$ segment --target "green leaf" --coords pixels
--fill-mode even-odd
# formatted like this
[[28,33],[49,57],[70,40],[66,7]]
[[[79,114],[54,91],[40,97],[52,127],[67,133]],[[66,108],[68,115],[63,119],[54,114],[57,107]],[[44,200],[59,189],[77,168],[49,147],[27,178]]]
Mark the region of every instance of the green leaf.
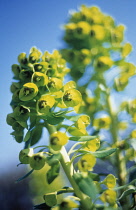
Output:
[[57,191],[57,195],[65,193],[70,193],[74,192],[73,188],[69,187],[65,187]]
[[44,203],[40,204],[36,205],[35,204],[34,209],[40,209],[47,210],[51,210],[51,206],[50,208],[46,203]]
[[44,199],[46,204],[51,207],[56,205],[57,203],[57,192],[51,192],[53,193],[48,193],[43,196]]
[[31,135],[31,131],[29,129],[24,138],[24,142],[26,142],[30,139]]
[[58,154],[54,154],[50,156],[49,155],[46,159],[46,162],[49,163],[47,164],[51,166],[59,162],[58,160],[60,160],[61,156],[61,155],[59,152]]
[[51,184],[54,180],[57,176],[58,177],[60,169],[60,165],[59,160],[56,164],[52,165],[50,169],[48,171],[46,175],[48,184]]
[[70,112],[67,110],[63,111],[61,111],[52,113],[53,116],[56,117],[64,117],[65,113],[66,114]]
[[22,127],[28,129],[28,127],[27,122],[23,121],[17,121]]
[[78,186],[82,192],[90,197],[95,200],[96,199],[97,191],[92,179],[88,176],[87,177],[83,177],[81,173],[77,173],[73,175],[73,177]]
[[119,201],[120,200],[125,197],[133,193],[136,193],[136,189],[127,189],[127,190],[122,193],[123,194],[119,197]]
[[95,157],[99,158],[103,158],[108,156],[115,152],[117,149],[116,148],[112,148],[114,149],[105,150],[94,152],[88,152],[94,155]]
[[65,118],[71,121],[77,121],[80,116],[78,115],[74,116],[65,116]]
[[43,127],[42,125],[39,125],[35,126],[35,127],[31,132],[31,146],[32,146],[37,143],[40,139],[42,135]]
[[96,136],[81,136],[79,137],[70,137],[69,140],[76,141],[82,141],[80,142],[85,141],[90,141],[98,137]]
[[17,183],[23,180],[29,176],[34,170],[33,168],[31,171],[30,171],[25,175],[17,180],[16,179],[16,183]]
[[52,124],[50,125],[55,125],[60,123],[66,118],[62,117],[57,117],[53,116],[49,115],[51,116],[47,116],[47,123]]

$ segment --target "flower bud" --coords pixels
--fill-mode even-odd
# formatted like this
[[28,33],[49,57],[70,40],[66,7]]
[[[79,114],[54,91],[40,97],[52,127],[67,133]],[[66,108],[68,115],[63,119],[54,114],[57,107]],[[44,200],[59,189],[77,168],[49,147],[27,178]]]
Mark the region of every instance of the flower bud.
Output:
[[26,107],[25,107],[22,105],[18,106],[14,109],[13,115],[14,113],[14,118],[17,120],[26,121],[28,119],[30,110]]
[[19,97],[20,89],[17,89],[13,94],[12,96],[12,100],[15,102],[19,102],[20,101]]
[[29,160],[30,158],[33,154],[33,148],[27,148],[29,149],[24,149],[20,151],[19,155],[19,159],[21,163],[25,164],[29,164]]
[[14,117],[14,115],[15,114],[12,113],[8,114],[6,120],[7,124],[12,126],[15,121],[16,121]]
[[82,157],[78,162],[78,166],[79,170],[84,172],[91,171],[94,166],[96,162],[96,158],[91,154],[86,154],[82,156]]
[[38,91],[38,90],[37,86],[33,83],[28,83],[24,84],[19,93],[19,99],[23,101],[27,101],[31,100],[37,95]]
[[32,70],[22,69],[20,72],[19,77],[20,79],[26,82],[27,80],[27,82],[31,81],[31,79],[33,72]]
[[48,87],[51,92],[53,92],[57,91],[61,89],[63,85],[62,80],[57,78],[51,78],[48,83]]
[[39,170],[44,167],[45,163],[45,155],[44,157],[43,152],[38,152],[40,153],[37,153],[31,156],[29,160],[30,166],[31,168],[35,170]]
[[11,87],[10,85],[10,90],[13,94],[16,90],[20,89],[20,83],[18,82],[12,82]]
[[34,51],[35,52],[31,52],[29,55],[29,59],[28,57],[30,63],[34,63],[38,61],[40,57],[38,52]]
[[100,71],[98,70],[103,71],[110,69],[112,67],[113,63],[113,62],[110,57],[106,56],[100,56],[96,62],[95,65],[97,71]]
[[22,65],[26,65],[28,61],[27,60],[26,53],[20,53],[18,57],[18,62]]
[[12,71],[14,74],[16,79],[17,78],[18,80],[20,71],[20,66],[17,64],[13,64],[12,67]]

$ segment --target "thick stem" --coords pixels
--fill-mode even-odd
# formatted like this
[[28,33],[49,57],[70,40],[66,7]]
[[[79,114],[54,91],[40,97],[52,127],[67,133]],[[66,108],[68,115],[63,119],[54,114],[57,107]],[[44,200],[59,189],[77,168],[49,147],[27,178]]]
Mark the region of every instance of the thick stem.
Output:
[[[86,195],[81,192],[78,186],[72,176],[73,176],[74,170],[73,166],[70,161],[70,159],[64,146],[63,146],[60,152],[62,157],[61,158],[60,162],[65,173],[70,183],[74,190],[74,192],[76,195],[81,201],[82,206],[83,210],[91,210],[92,208],[92,203],[90,198]],[[50,126],[52,125],[47,124],[46,127],[47,128],[49,133],[51,134],[56,131],[56,130],[55,126]]]
[[74,181],[73,177],[72,177],[74,173],[74,169],[73,166],[70,161],[69,157],[65,148],[64,146],[61,150],[61,154],[62,156],[61,161],[60,161],[64,171],[65,171],[65,173],[69,181],[72,186],[77,197],[80,198],[82,206],[84,210],[91,210],[92,208],[92,203],[90,198],[89,200],[89,197],[82,193],[79,188],[75,181]]

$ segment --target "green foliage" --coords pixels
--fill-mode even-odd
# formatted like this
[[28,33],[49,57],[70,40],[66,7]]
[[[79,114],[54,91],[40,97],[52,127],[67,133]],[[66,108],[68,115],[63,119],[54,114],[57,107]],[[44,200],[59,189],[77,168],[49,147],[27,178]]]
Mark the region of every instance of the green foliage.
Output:
[[[76,209],[118,209],[118,203],[124,209],[128,209],[134,205],[130,195],[134,194],[136,190],[135,185],[135,171],[128,169],[129,164],[134,166],[136,158],[135,147],[136,130],[131,125],[136,123],[136,98],[129,101],[119,101],[116,111],[113,103],[114,93],[119,94],[123,92],[129,83],[131,77],[136,74],[136,67],[131,63],[127,61],[127,57],[130,53],[132,49],[131,44],[124,41],[124,26],[116,24],[113,18],[102,13],[99,8],[82,5],[79,11],[71,14],[68,23],[64,25],[64,38],[67,47],[59,52],[56,50],[51,54],[46,51],[43,53],[35,47],[31,48],[29,54],[21,53],[18,57],[18,64],[13,64],[12,69],[14,82],[12,84],[10,89],[13,94],[11,104],[13,112],[7,115],[7,122],[13,129],[12,135],[18,143],[25,142],[25,147],[19,154],[19,159],[22,164],[27,164],[31,170],[24,176],[18,179],[17,182],[26,178],[33,172],[40,171],[49,185],[53,184],[58,178],[62,167],[66,176],[69,180],[71,187],[61,187],[55,191],[51,188],[49,192],[44,193],[44,198],[45,202],[34,207],[36,209],[69,210]],[[44,130],[48,131],[45,137],[45,145],[37,146],[33,148],[34,145],[40,142]],[[96,168],[102,163],[106,169],[113,168],[109,173],[102,173]],[[64,82],[64,77],[68,72],[75,81]],[[126,124],[119,116],[124,112],[130,119]],[[72,195],[62,198],[59,202],[58,194],[69,193]],[[65,149],[65,146],[72,142],[73,144],[68,153]],[[66,68],[66,61],[69,63],[70,69]],[[35,175],[36,179],[40,179],[39,175]],[[40,151],[34,151],[40,147]],[[106,137],[103,139],[101,134]],[[87,80],[84,79],[87,74]],[[123,135],[119,134],[124,131]]]

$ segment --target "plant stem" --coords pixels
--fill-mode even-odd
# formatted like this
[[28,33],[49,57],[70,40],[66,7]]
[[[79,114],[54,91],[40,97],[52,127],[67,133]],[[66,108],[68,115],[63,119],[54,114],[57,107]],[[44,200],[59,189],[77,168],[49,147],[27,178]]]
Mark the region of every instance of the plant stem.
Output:
[[[125,184],[126,184],[126,175],[127,175],[125,159],[123,156],[123,154],[121,150],[119,148],[115,154],[116,157],[115,162],[117,168],[117,172],[119,184],[121,186]],[[117,122],[118,124],[117,119],[117,114],[113,112],[112,107],[111,98],[109,94],[107,97],[107,105],[109,114],[111,118],[111,122],[110,131],[112,136],[113,142],[116,146],[117,145],[118,139],[118,133],[117,133],[118,131]]]
[[[61,158],[60,162],[65,173],[70,183],[74,190],[74,192],[79,199],[80,199],[82,207],[83,210],[91,210],[92,208],[92,202],[90,198],[88,196],[81,192],[78,186],[72,176],[73,176],[74,172],[73,164],[70,161],[70,159],[64,146],[63,146],[60,152],[62,157]],[[51,134],[56,131],[56,130],[55,126],[52,126],[48,124],[47,123],[46,127],[48,130],[49,134]]]
[[[125,158],[123,154],[123,150],[122,152],[121,149],[118,149],[115,154],[114,167],[116,167],[116,173],[118,178],[118,182],[119,186],[122,186],[126,184],[127,182],[127,172]],[[110,94],[107,94],[106,100],[107,104],[108,111],[111,119],[111,123],[110,130],[112,136],[113,142],[113,144],[117,145],[118,141],[119,141],[118,136],[118,130],[117,123],[118,125],[117,115],[114,111],[113,113],[111,98]],[[128,205],[129,201],[126,198],[121,200],[121,206],[125,209],[127,210],[128,209]],[[122,194],[123,192],[121,189],[120,193]]]

